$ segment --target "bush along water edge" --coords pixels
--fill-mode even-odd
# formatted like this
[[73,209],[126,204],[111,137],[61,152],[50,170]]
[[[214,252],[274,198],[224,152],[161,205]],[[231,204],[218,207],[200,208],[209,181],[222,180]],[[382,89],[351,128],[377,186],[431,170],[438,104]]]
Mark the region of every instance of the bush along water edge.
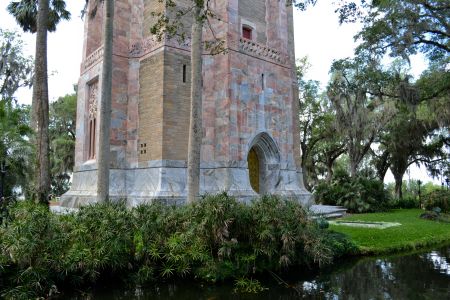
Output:
[[132,282],[141,285],[172,278],[190,278],[210,282],[233,280],[241,284],[247,279],[254,283],[250,278],[268,271],[282,271],[298,265],[319,266],[330,264],[336,258],[356,251],[356,246],[343,235],[325,229],[309,218],[300,204],[273,196],[264,196],[248,204],[244,204],[225,194],[207,196],[195,203],[183,206],[169,206],[156,203],[127,209],[124,203],[104,203],[83,207],[76,213],[65,215],[53,215],[47,207],[29,202],[20,202],[10,207],[9,221],[0,227],[0,296],[7,299],[49,297],[63,287],[88,286],[108,278],[126,278]]

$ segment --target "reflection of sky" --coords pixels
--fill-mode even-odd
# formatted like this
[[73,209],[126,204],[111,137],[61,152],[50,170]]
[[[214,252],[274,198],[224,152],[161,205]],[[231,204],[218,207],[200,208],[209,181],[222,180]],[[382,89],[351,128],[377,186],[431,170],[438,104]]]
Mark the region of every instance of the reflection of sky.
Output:
[[432,262],[434,266],[434,268],[440,272],[442,274],[450,275],[450,264],[448,261],[447,263],[447,258],[440,255],[440,253],[436,251],[432,251],[432,252],[425,255],[424,258]]
[[393,266],[391,262],[385,260],[379,259],[376,260],[376,265],[380,268],[384,278],[388,279],[390,281],[394,281],[395,279],[395,278],[392,273]]

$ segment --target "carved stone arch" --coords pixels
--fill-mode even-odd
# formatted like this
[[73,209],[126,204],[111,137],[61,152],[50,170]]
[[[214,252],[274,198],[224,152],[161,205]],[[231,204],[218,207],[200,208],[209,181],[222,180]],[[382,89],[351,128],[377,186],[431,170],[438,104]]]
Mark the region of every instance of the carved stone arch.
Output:
[[279,182],[280,160],[280,151],[274,139],[266,132],[261,132],[254,137],[248,146],[247,159],[250,183],[254,191],[260,194],[265,194],[274,192]]

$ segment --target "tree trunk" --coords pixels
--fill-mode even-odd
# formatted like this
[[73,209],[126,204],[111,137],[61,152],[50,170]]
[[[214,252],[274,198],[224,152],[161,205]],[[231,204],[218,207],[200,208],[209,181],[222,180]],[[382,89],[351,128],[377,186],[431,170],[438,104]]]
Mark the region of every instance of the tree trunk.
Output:
[[48,204],[48,195],[50,191],[50,181],[49,144],[48,128],[49,122],[48,78],[47,73],[47,34],[49,7],[49,0],[38,0],[38,6],[36,40],[35,62],[32,104],[32,109],[31,124],[35,132],[36,156],[36,167],[35,171],[36,189],[36,201]]
[[401,175],[398,174],[394,174],[395,184],[395,194],[396,198],[401,199],[402,199],[402,182],[403,174]]
[[327,172],[326,181],[328,184],[332,184],[331,183],[333,176],[333,161],[329,161],[326,166],[327,166]]
[[[5,164],[2,160],[0,163],[0,199],[4,197],[5,195],[5,175],[6,171],[5,168],[6,162]],[[0,210],[1,208],[1,204],[3,203],[0,203]]]
[[304,186],[307,190],[310,190],[311,189],[310,184],[309,175],[310,177],[309,170],[305,167],[304,169],[302,166],[303,179],[302,177]]
[[354,161],[350,155],[350,177],[354,178],[355,176],[356,178],[357,172],[358,164],[355,160]]
[[202,136],[202,52],[202,33],[203,23],[200,19],[201,7],[197,6],[194,12],[194,21],[192,26],[191,39],[191,105],[190,120],[189,135],[188,154],[187,177],[187,202],[190,203],[194,202],[199,195],[200,160],[202,156],[200,156]]
[[378,172],[377,173],[378,177],[381,182],[384,182],[384,178],[385,178],[388,168],[384,168]]
[[98,170],[97,179],[97,198],[98,202],[103,202],[108,201],[109,195],[109,173],[110,151],[110,136],[111,114],[112,82],[112,61],[113,39],[114,5],[114,0],[105,0],[105,17],[103,31],[103,52],[101,93],[100,106],[100,112],[99,121],[100,125],[99,130],[99,147],[97,159]]

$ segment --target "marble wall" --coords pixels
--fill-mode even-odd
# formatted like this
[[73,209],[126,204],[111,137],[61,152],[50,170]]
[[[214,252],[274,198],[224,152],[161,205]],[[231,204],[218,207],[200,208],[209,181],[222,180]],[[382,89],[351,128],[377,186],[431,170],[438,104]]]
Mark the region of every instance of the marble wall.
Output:
[[[298,109],[296,95],[292,22],[292,7],[287,7],[284,0],[258,0],[218,0],[210,3],[217,17],[204,30],[204,40],[211,41],[216,37],[222,41],[226,51],[222,54],[212,55],[205,50],[203,58],[203,135],[201,153],[201,194],[225,191],[246,201],[258,195],[250,187],[247,160],[247,154],[255,146],[262,157],[264,192],[277,194],[299,200],[306,204],[311,200],[310,194],[304,189],[299,161],[298,132],[296,119]],[[189,38],[183,43],[171,39],[156,40],[148,31],[152,21],[151,10],[161,9],[156,0],[116,0],[113,61],[113,77],[111,133],[111,197],[127,199],[129,206],[156,200],[182,204],[186,197],[186,137],[189,85],[181,81],[181,64],[189,65]],[[87,122],[88,92],[90,83],[101,82],[102,45],[92,51],[92,40],[100,35],[94,24],[102,23],[102,13],[94,20],[86,20],[84,57],[78,86],[76,160],[72,189],[62,197],[64,205],[73,207],[96,201],[96,160],[88,158]],[[265,34],[248,40],[242,37],[242,26],[250,23]],[[248,10],[252,1],[259,8],[254,20]],[[161,94],[152,92],[152,88],[162,87]],[[142,153],[143,143],[149,152]],[[156,59],[160,63],[145,65]],[[154,105],[147,106],[149,96]],[[161,129],[156,132],[153,124]],[[159,107],[161,111],[155,111],[154,107]],[[161,67],[148,68],[154,65]]]

